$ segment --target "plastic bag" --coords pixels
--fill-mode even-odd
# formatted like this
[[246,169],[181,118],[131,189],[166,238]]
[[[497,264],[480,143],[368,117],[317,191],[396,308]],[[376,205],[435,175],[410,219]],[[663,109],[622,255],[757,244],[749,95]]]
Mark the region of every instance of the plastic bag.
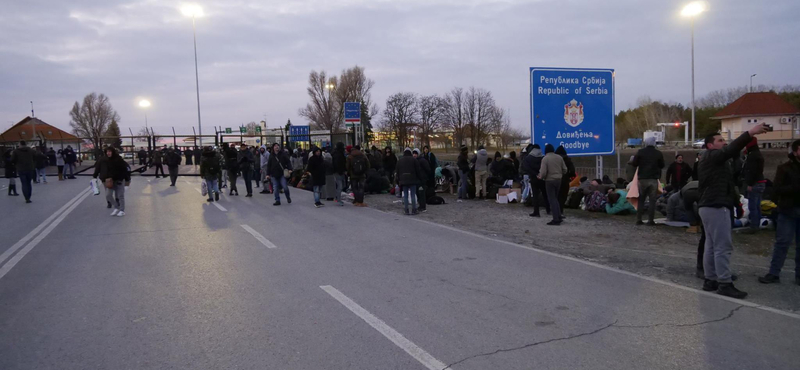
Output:
[[204,180],[201,184],[201,194],[204,196],[208,195],[208,187],[206,182]]
[[100,189],[99,191],[100,184],[99,180],[95,178],[92,178],[94,179],[90,180],[90,187],[92,191],[95,196],[100,194]]

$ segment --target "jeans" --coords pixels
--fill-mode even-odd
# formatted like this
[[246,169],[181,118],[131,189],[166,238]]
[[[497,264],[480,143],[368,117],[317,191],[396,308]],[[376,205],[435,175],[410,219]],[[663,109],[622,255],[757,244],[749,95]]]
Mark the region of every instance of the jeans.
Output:
[[752,186],[752,190],[747,192],[750,225],[749,225],[751,229],[756,230],[760,229],[761,213],[761,209],[760,204],[762,200],[765,187],[765,183],[757,183]]
[[40,180],[45,183],[47,182],[46,173],[46,168],[41,168],[43,169],[36,169],[36,178],[38,182]]
[[417,201],[416,197],[417,193],[417,185],[404,185],[401,186],[403,197],[403,203],[405,212],[408,213],[409,211],[408,207],[409,203],[409,198],[410,196],[410,201],[412,205],[412,211],[415,212],[417,211]]
[[561,222],[561,207],[558,200],[559,190],[561,186],[561,179],[556,180],[549,180],[545,181],[546,187],[547,196],[552,213],[553,217],[553,221],[557,222]]
[[321,198],[322,186],[319,186],[315,185],[314,187],[313,185],[313,189],[315,204],[321,203]]
[[276,202],[280,203],[280,189],[283,189],[287,200],[291,199],[289,188],[287,185],[287,179],[282,176],[278,178],[274,177],[270,177],[273,187],[273,191]]
[[242,176],[245,183],[247,194],[250,195],[252,194],[252,177],[253,173],[251,169],[247,169],[240,171],[242,172]]
[[32,182],[35,176],[35,171],[18,171],[18,174],[21,184],[23,195],[26,200],[30,200],[32,192]]
[[776,276],[780,276],[780,273],[785,261],[790,246],[793,238],[795,242],[795,274],[796,278],[800,278],[800,207],[796,207],[787,212],[780,213],[778,217],[776,233],[776,238],[769,273]]
[[459,170],[459,178],[460,180],[458,192],[458,199],[468,199],[468,184],[467,173],[461,170]]
[[115,208],[121,211],[125,211],[125,200],[124,196],[125,190],[124,183],[121,181],[114,181],[114,184],[112,188],[106,188],[106,199],[110,204],[114,204],[117,206]]
[[217,179],[205,179],[206,185],[207,185],[208,195],[208,199],[213,199],[213,194],[215,193],[219,193],[219,185]]
[[485,170],[483,171],[475,171],[475,178],[476,196],[488,196],[488,190],[486,184],[488,178],[488,174]]
[[364,197],[365,179],[351,179],[353,193],[354,195],[354,203],[364,203]]
[[705,279],[716,281],[720,283],[731,283],[730,259],[733,249],[731,232],[730,209],[722,207],[722,208],[702,207],[699,211],[703,224],[706,240],[703,260]]
[[533,198],[534,213],[539,215],[540,204],[540,192],[544,200],[544,206],[547,213],[551,213],[551,209],[547,193],[545,181],[537,178],[533,180],[531,187],[531,195]]
[[68,173],[68,177],[74,177],[75,164],[73,163],[66,163],[65,166],[65,171],[64,173],[66,177]]
[[638,179],[639,195],[638,200],[639,204],[636,215],[637,217],[637,222],[642,221],[642,217],[644,212],[644,203],[647,197],[649,197],[649,203],[647,208],[648,216],[648,222],[654,222],[654,218],[655,214],[658,184],[658,179]]
[[520,201],[520,202],[524,204],[531,192],[531,186],[530,179],[529,175],[523,175],[523,179],[522,184],[523,188]]
[[177,180],[179,168],[177,167],[168,167],[169,174],[172,186],[173,184],[174,186]]
[[341,194],[344,190],[345,183],[344,182],[344,175],[336,174],[334,174],[335,182],[335,192],[334,197],[335,201],[339,203],[340,205],[342,204],[341,195]]
[[155,169],[154,171],[155,173],[155,177],[158,178],[159,176],[158,177],[159,169],[162,177],[165,177],[163,166],[161,163],[158,163],[153,165]]

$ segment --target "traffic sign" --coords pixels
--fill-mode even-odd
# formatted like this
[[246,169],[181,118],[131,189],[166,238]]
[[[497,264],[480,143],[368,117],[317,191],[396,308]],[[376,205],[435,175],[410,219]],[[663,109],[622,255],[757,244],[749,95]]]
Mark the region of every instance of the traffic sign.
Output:
[[556,147],[563,145],[570,156],[581,156],[613,154],[615,137],[614,124],[615,109],[614,94],[614,69],[606,69],[539,68],[534,66],[530,70],[531,96],[531,124],[532,142],[544,147],[548,143]]
[[230,134],[232,133],[232,129],[230,127],[226,127],[228,128],[225,128],[225,132],[226,134]]
[[257,125],[256,127],[255,125],[255,132],[259,134],[263,133],[262,132],[262,127]]
[[309,141],[310,126],[307,125],[303,126],[297,126],[293,125],[289,127],[289,135],[288,140],[293,142],[296,141]]
[[241,134],[245,134],[247,132],[247,128],[244,126],[240,126],[240,132]]
[[348,123],[355,124],[359,124],[361,119],[361,107],[359,102],[344,102],[344,115],[346,126]]

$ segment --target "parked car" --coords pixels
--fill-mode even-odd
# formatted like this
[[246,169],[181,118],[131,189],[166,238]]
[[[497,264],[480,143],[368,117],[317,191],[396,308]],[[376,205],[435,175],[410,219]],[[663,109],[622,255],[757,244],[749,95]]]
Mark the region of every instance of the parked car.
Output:
[[695,141],[692,145],[693,148],[697,149],[701,149],[704,145],[705,144],[704,140],[697,140],[699,141]]

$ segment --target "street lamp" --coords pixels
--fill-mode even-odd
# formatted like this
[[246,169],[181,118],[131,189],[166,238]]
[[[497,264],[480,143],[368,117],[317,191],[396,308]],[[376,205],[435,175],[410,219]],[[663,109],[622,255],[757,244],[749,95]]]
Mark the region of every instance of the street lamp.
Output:
[[753,92],[753,77],[757,76],[757,74],[752,74],[750,77],[750,92]]
[[148,125],[146,113],[146,109],[150,107],[151,106],[151,102],[150,101],[146,99],[141,99],[138,105],[142,108],[145,109],[145,114],[146,132],[148,128]]
[[199,143],[202,148],[202,130],[200,110],[199,87],[199,79],[197,58],[196,35],[195,19],[204,15],[203,9],[198,4],[187,4],[182,7],[181,11],[184,16],[191,17],[192,21],[194,45],[195,68],[196,76],[196,89],[197,99],[198,121]]
[[692,118],[691,122],[692,126],[692,144],[695,140],[695,97],[695,79],[694,56],[694,28],[695,18],[708,9],[705,2],[701,1],[696,1],[686,5],[683,9],[681,13],[682,16],[687,17],[691,19],[691,62],[692,84]]

